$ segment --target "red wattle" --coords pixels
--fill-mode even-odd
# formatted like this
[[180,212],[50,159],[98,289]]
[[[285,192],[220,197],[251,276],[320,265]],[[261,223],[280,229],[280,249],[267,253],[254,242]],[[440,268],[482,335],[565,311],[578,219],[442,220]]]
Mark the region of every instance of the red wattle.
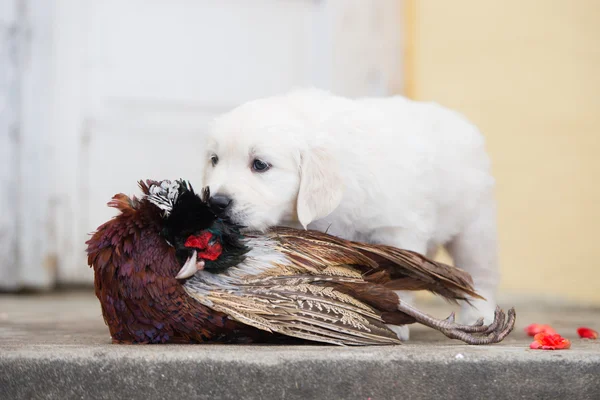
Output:
[[206,250],[198,254],[198,257],[202,259],[213,261],[215,260],[221,255],[222,251],[222,247],[220,243],[218,242],[217,242],[207,248],[206,249]]
[[207,248],[209,242],[213,235],[210,232],[206,231],[197,236],[190,235],[187,239],[184,245],[186,247],[195,248],[201,250],[203,250]]
[[186,247],[201,250],[198,254],[198,258],[201,259],[213,261],[217,259],[221,255],[223,250],[222,246],[219,242],[209,245],[210,240],[213,236],[211,232],[206,231],[196,236],[189,236],[186,241],[184,245]]

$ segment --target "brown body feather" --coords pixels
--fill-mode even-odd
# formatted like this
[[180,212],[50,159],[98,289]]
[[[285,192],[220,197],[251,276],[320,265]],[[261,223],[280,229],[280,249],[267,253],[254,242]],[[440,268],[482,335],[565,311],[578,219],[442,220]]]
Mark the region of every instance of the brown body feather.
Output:
[[[175,276],[180,268],[175,256],[175,250],[167,244],[160,234],[160,211],[143,199],[130,198],[122,193],[114,196],[109,206],[119,209],[121,214],[100,226],[87,243],[88,263],[94,270],[95,293],[100,301],[104,318],[114,343],[195,343],[216,341],[223,342],[283,341],[281,337],[264,338],[264,333],[231,320],[224,314],[203,306],[189,296]],[[148,195],[148,185],[141,183],[142,190]]]

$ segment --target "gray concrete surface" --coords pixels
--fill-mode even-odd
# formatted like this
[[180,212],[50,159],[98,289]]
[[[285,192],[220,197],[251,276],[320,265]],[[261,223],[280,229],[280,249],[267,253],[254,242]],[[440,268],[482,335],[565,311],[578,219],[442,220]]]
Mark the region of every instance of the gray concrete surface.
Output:
[[[518,327],[502,344],[480,347],[464,345],[423,327],[416,327],[411,330],[412,339],[408,344],[392,347],[346,348],[327,346],[262,346],[184,345],[140,346],[112,345],[96,299],[89,293],[78,292],[39,296],[0,296],[0,399],[138,399],[192,398],[197,399],[427,399],[436,398],[455,399],[531,398],[548,399],[600,399],[600,342],[578,339],[575,330],[578,326],[600,327],[600,309],[552,305],[536,302],[517,303]],[[531,322],[550,323],[573,342],[572,349],[561,351],[535,351],[527,349],[531,340],[521,330]],[[423,307],[436,316],[445,316],[452,307],[428,302]]]

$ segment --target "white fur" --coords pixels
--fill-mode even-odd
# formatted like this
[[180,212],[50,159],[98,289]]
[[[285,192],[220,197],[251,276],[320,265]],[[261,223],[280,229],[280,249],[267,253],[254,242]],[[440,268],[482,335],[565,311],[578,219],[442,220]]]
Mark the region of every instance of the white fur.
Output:
[[[488,322],[493,318],[498,272],[496,253],[496,219],[490,163],[484,148],[484,140],[478,129],[460,115],[436,104],[415,102],[399,96],[390,98],[349,100],[313,89],[297,91],[281,96],[262,99],[247,103],[216,119],[209,135],[204,184],[210,186],[211,192],[230,196],[234,200],[229,211],[234,221],[254,229],[262,229],[279,224],[316,229],[349,239],[391,245],[431,255],[441,245],[446,246],[458,265],[472,274],[476,288],[489,302],[475,301],[476,310],[465,306],[461,315],[462,322],[474,321],[482,314]],[[253,172],[251,166],[256,157],[273,165],[267,172]],[[220,159],[214,168],[208,159],[215,153]]]

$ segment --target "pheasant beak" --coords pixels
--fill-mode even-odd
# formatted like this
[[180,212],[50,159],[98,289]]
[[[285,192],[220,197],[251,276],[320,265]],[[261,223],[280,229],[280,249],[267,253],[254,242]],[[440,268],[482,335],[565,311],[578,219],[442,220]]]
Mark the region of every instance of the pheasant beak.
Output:
[[198,251],[194,250],[191,256],[187,260],[176,276],[176,279],[186,279],[194,275],[198,271],[204,269],[205,264],[204,260],[197,260],[197,252]]

